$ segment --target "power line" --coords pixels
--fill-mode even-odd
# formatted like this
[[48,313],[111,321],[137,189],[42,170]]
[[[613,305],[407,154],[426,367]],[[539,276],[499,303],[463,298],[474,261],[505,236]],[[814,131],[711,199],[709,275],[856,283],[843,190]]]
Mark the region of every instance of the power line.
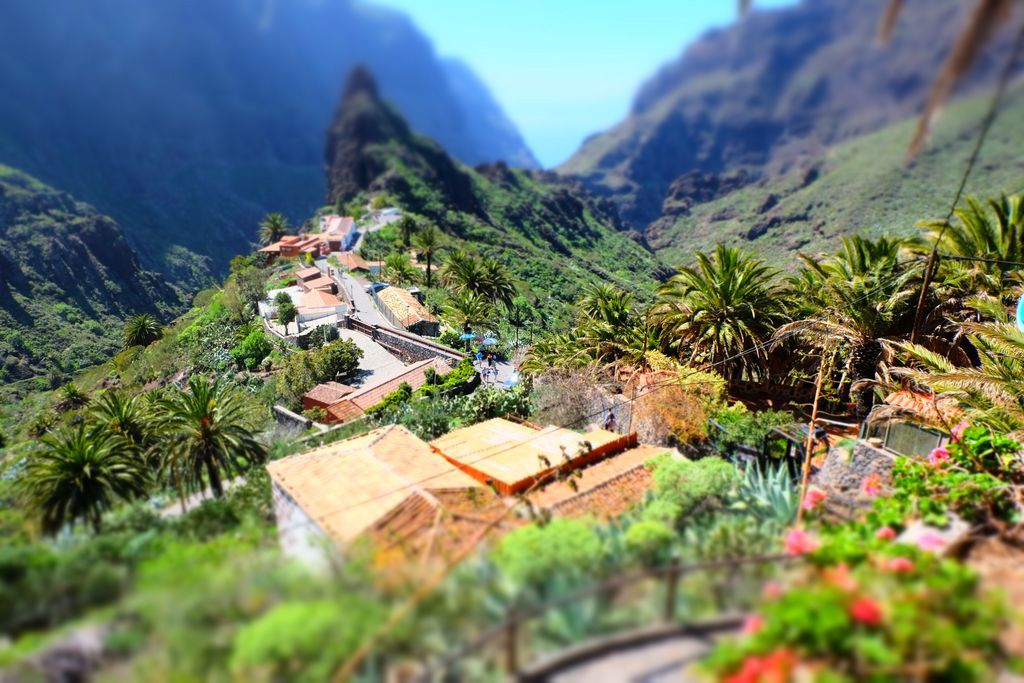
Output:
[[999,81],[983,120],[975,143],[942,226],[934,241],[925,272],[915,312],[914,322],[909,342],[915,343],[922,318],[925,298],[934,273],[938,257],[939,244],[950,225],[950,221],[961,198],[968,179],[977,161],[985,139],[997,115],[1019,55],[1024,45],[1024,23],[1022,23],[1015,40],[1008,59],[1000,75]]

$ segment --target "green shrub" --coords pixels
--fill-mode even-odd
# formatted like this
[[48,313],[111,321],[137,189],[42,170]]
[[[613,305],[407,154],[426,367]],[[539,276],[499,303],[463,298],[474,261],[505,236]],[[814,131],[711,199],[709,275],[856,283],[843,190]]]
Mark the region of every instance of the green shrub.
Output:
[[235,362],[249,370],[256,369],[273,348],[269,340],[261,327],[253,326],[240,343],[231,349],[231,355]]
[[699,507],[706,511],[714,509],[720,505],[721,501],[739,481],[739,475],[733,465],[717,457],[710,457],[695,461],[665,455],[661,455],[648,462],[654,483],[654,491],[657,498],[678,509],[677,522],[691,516]]
[[795,422],[792,414],[784,411],[767,410],[754,412],[749,410],[741,403],[737,402],[731,406],[713,414],[712,418],[722,425],[723,430],[715,439],[717,446],[727,453],[732,452],[739,444],[760,449],[764,440],[772,429],[791,425]]
[[533,524],[514,530],[501,540],[495,553],[496,565],[508,576],[518,582],[540,588],[553,576],[560,575],[581,577],[589,575],[593,567],[599,563],[603,552],[601,542],[598,535],[589,521],[567,518],[557,518],[543,526]]
[[624,540],[627,550],[645,564],[656,564],[665,559],[676,537],[675,532],[663,522],[652,519],[643,519],[631,525],[626,531]]
[[344,596],[343,598],[288,602],[279,605],[239,631],[235,638],[230,663],[232,673],[244,680],[279,680],[316,682],[329,680],[334,672],[380,622],[386,613],[381,605],[357,596]]

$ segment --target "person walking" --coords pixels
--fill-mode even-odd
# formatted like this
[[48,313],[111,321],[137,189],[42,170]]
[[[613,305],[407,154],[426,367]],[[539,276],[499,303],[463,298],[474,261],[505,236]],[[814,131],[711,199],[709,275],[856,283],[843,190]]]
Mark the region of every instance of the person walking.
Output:
[[608,413],[604,422],[604,429],[607,431],[616,431],[617,423],[613,408],[609,408]]

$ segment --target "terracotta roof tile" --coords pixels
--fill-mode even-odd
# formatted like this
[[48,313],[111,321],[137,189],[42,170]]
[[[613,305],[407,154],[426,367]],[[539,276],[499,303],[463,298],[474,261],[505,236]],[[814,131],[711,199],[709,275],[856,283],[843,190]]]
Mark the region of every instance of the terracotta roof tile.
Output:
[[377,296],[381,303],[391,310],[400,323],[406,327],[421,321],[436,322],[437,320],[411,293],[401,287],[388,287],[377,292]]
[[304,400],[307,398],[315,401],[327,404],[331,404],[356,391],[353,387],[337,382],[328,382],[317,385],[303,395]]
[[308,290],[321,290],[326,289],[331,290],[336,287],[336,283],[330,278],[326,276],[320,276],[309,280],[300,282],[300,285]]
[[300,269],[295,271],[295,276],[301,280],[310,280],[316,278],[322,277],[321,272],[317,267],[309,267],[308,268]]
[[381,401],[384,397],[398,389],[403,382],[408,383],[414,391],[426,383],[426,373],[428,368],[433,368],[437,374],[442,375],[452,370],[444,361],[435,358],[421,361],[409,365],[399,374],[383,381],[368,385],[360,388],[340,401],[328,407],[327,412],[334,417],[335,421],[344,422],[357,417],[367,410]]
[[400,426],[391,426],[269,463],[267,469],[274,482],[283,489],[328,536],[338,542],[349,543],[413,495],[430,500],[429,488],[477,487],[476,482],[433,453],[425,443]]
[[299,307],[308,309],[323,308],[332,308],[343,304],[335,295],[325,291],[319,290],[312,290],[301,294]]
[[340,264],[347,270],[362,270],[369,271],[370,267],[369,263],[356,253],[351,251],[338,252],[336,255]]
[[[530,497],[534,504],[544,508],[557,509],[566,505],[572,505],[575,499],[585,498],[614,482],[623,476],[638,468],[646,471],[644,465],[648,460],[669,450],[662,446],[640,445],[619,454],[614,455],[581,470],[578,477],[574,477],[575,490],[566,482],[554,482]],[[594,507],[605,507],[603,504]]]

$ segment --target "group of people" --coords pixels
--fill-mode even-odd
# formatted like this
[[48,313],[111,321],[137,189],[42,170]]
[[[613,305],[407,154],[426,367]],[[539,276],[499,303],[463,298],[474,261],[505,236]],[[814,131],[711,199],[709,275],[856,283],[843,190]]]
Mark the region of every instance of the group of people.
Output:
[[482,350],[478,350],[475,355],[476,366],[481,375],[482,381],[485,382],[496,383],[498,379],[498,370],[496,364],[496,357],[491,353],[484,354]]

